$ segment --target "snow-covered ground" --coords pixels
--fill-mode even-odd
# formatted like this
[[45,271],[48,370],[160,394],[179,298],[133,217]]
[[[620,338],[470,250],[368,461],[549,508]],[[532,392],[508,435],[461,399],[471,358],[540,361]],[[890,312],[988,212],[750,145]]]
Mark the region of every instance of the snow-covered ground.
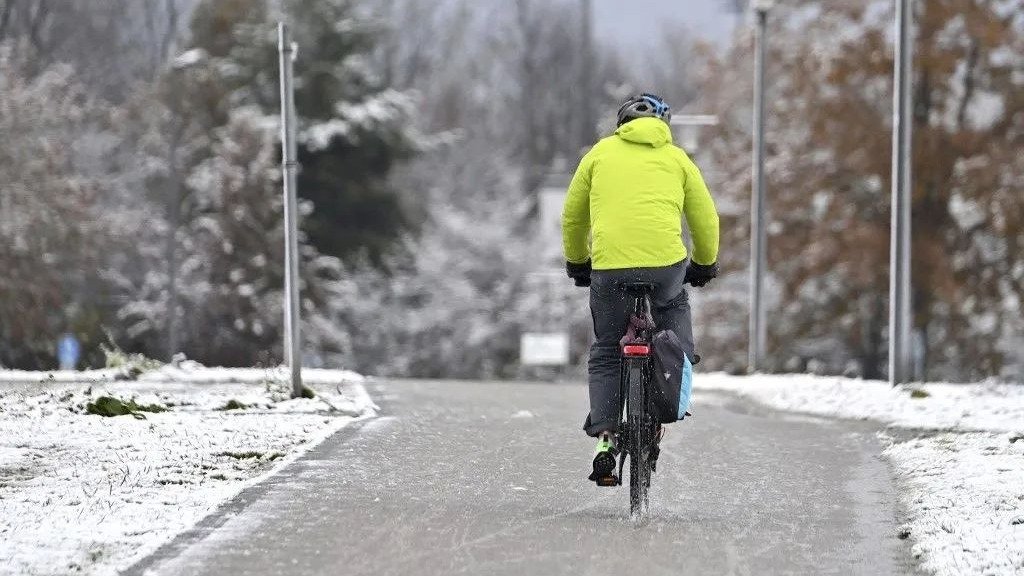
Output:
[[[315,398],[289,400],[286,371],[279,369],[207,369],[186,362],[176,367],[168,366],[138,375],[136,380],[127,380],[128,369],[81,372],[0,372],[0,574],[113,574],[167,542],[245,488],[279,469],[355,418],[372,413],[374,407],[357,374],[343,371],[307,370],[302,373]],[[104,396],[168,409],[164,411],[112,417],[87,414],[87,406]]]
[[701,390],[727,391],[776,409],[824,416],[874,420],[888,424],[892,429],[882,435],[889,445],[885,452],[893,466],[900,484],[901,498],[909,517],[899,536],[914,539],[913,551],[924,569],[939,575],[980,574],[1004,575],[1024,573],[1024,386],[988,383],[967,385],[927,384],[892,387],[888,383],[806,375],[738,377],[709,373],[695,378],[695,409],[699,410]]
[[886,451],[907,491],[902,497],[910,516],[907,528],[915,543],[914,552],[928,571],[942,575],[983,574],[999,575],[1024,574],[1024,434],[972,433],[945,433],[892,444]]
[[752,377],[736,377],[718,373],[698,375],[693,383],[696,389],[728,391],[777,409],[833,417],[875,420],[903,428],[931,430],[986,431],[1024,431],[1024,386],[992,383],[974,384],[918,384],[894,387],[885,382],[805,375],[760,375]]
[[[211,369],[185,362],[134,375],[129,368],[84,372],[0,372],[0,574],[111,574],[149,553],[195,523],[243,489],[285,465],[354,418],[371,413],[374,407],[355,373],[306,369],[303,379],[317,393],[313,399],[288,400],[287,373],[281,369]],[[703,373],[696,380],[695,410],[700,411],[701,391],[728,391],[776,409],[843,418],[870,419],[888,424],[886,453],[896,472],[909,519],[901,534],[911,538],[923,568],[937,574],[1024,574],[1024,386],[928,384],[891,388],[887,383],[802,375],[739,377]],[[169,411],[112,417],[87,414],[87,405],[103,396],[164,407]]]

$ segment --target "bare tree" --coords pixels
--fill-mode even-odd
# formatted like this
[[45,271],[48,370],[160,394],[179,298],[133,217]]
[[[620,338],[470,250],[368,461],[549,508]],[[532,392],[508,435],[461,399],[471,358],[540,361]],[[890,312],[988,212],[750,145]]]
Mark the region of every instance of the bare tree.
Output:
[[746,11],[750,3],[750,0],[720,0],[720,2],[727,11],[734,14],[741,14]]
[[32,49],[31,59],[39,70],[58,62],[72,65],[79,79],[105,97],[119,101],[127,97],[137,80],[154,81],[166,62],[180,34],[183,17],[191,7],[191,0],[106,0],[99,2],[88,0],[3,0],[0,4],[0,42],[15,41]]

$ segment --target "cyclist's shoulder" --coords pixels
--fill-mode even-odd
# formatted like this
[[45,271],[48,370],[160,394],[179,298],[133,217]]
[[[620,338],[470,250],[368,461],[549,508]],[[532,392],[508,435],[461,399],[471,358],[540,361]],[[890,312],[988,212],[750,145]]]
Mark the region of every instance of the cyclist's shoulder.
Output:
[[609,153],[614,154],[614,136],[603,138],[599,140],[585,152],[580,163],[592,163],[598,161],[603,157],[607,157]]
[[696,169],[696,164],[690,155],[680,146],[673,144],[671,146],[672,150],[671,152],[681,167],[685,170],[689,170]]
[[614,134],[599,139],[590,150],[592,152],[598,152],[605,151],[616,146],[621,140]]
[[670,149],[670,153],[674,155],[676,158],[690,162],[692,162],[689,155],[686,150],[677,144],[673,143],[665,147]]

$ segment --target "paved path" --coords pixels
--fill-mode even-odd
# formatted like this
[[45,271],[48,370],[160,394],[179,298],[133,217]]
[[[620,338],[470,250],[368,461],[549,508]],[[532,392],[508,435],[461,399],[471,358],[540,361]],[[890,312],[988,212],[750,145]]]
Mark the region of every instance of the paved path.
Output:
[[587,392],[582,386],[502,383],[400,382],[379,384],[373,392],[383,408],[382,416],[341,432],[267,483],[254,488],[128,573],[171,575],[384,575],[703,574],[910,574],[908,549],[896,537],[894,490],[871,425],[782,416],[723,396],[697,393],[693,418],[670,429],[652,491],[652,522],[637,529],[628,520],[628,495],[625,489],[600,489],[585,482],[593,443],[579,432]]

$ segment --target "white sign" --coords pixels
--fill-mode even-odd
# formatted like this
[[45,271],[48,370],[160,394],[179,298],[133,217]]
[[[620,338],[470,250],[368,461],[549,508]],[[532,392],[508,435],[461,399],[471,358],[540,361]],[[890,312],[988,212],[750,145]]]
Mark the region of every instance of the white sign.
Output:
[[540,244],[539,254],[542,259],[552,259],[561,265],[562,257],[561,215],[567,191],[565,187],[548,187],[540,190],[539,195],[539,227],[537,239]]
[[570,359],[569,354],[569,337],[567,333],[524,333],[521,337],[520,360],[523,365],[537,365],[556,366],[567,365]]
[[701,130],[706,127],[717,126],[719,123],[719,118],[714,115],[674,115],[671,122],[672,127],[679,127],[679,145],[688,153],[692,154],[697,152],[700,147],[700,140]]

